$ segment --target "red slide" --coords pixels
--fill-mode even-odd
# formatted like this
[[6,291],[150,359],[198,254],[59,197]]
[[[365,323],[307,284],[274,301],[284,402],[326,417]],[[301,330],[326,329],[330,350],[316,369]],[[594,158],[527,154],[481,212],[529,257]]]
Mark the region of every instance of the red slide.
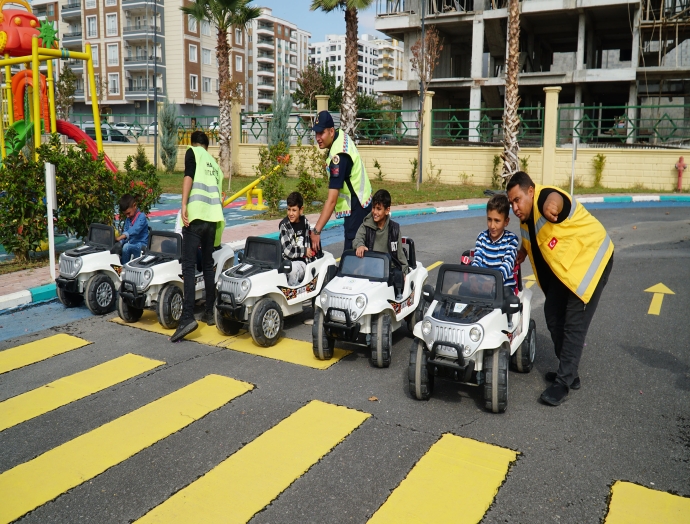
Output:
[[[81,129],[71,123],[61,120],[56,120],[56,129],[58,133],[66,136],[78,142],[84,141],[87,147],[87,151],[92,155],[94,159],[97,158],[98,154],[97,146],[96,142]],[[118,172],[117,168],[111,160],[105,155],[105,161],[106,167],[114,173]]]

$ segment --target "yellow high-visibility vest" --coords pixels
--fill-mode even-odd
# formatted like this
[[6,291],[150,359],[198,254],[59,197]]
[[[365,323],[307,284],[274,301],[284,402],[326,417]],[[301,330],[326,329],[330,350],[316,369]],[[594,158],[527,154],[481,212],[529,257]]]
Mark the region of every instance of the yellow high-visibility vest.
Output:
[[[355,192],[360,204],[363,208],[367,207],[371,201],[372,195],[372,188],[363,162],[357,149],[355,144],[343,130],[339,130],[338,137],[333,143],[329,151],[326,165],[328,170],[331,162],[335,156],[344,153],[350,156],[353,163],[350,175],[350,184]],[[335,211],[336,219],[351,215],[351,192],[346,182],[340,190],[336,204]],[[330,171],[328,173],[330,177]]]
[[221,192],[222,174],[220,168],[214,158],[202,146],[191,147],[195,156],[196,168],[194,178],[187,205],[188,217],[190,222],[196,219],[216,223],[216,230],[215,245],[219,246],[225,223],[221,199]]
[[[558,279],[584,302],[588,303],[614,250],[614,246],[603,225],[580,204],[569,195],[554,187],[536,185],[533,204],[533,216],[535,225],[536,241],[543,258]],[[561,223],[552,223],[542,216],[537,205],[540,193],[544,189],[556,189],[562,196],[570,201],[571,207],[568,217]],[[537,282],[539,283],[539,276],[533,261],[529,230],[526,223],[521,223],[522,245],[529,255]]]

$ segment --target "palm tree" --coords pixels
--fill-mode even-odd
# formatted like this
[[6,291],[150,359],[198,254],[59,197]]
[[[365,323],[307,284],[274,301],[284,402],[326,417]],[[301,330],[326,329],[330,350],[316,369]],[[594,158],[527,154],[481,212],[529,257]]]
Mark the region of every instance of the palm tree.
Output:
[[251,0],[196,0],[192,5],[180,8],[182,12],[193,17],[200,23],[204,20],[208,21],[215,25],[217,29],[216,57],[218,65],[219,87],[219,120],[218,135],[220,150],[219,164],[224,174],[230,177],[231,171],[230,135],[231,131],[231,112],[232,102],[241,100],[241,92],[231,78],[230,57],[231,46],[229,38],[233,27],[245,27],[251,20],[261,16],[261,8],[250,6]]
[[358,10],[366,9],[372,4],[374,0],[312,0],[311,10],[319,9],[325,12],[330,12],[336,9],[342,9],[345,13],[346,35],[345,67],[343,97],[341,109],[341,115],[340,126],[346,134],[353,136],[355,131],[356,117],[357,110],[356,105],[357,88],[358,36],[358,25],[357,16]]
[[504,150],[501,156],[504,161],[502,175],[506,184],[510,177],[519,170],[519,152],[518,133],[520,122],[518,111],[520,100],[518,93],[519,53],[520,30],[519,9],[519,0],[509,0],[508,37],[508,51],[505,81],[504,124]]

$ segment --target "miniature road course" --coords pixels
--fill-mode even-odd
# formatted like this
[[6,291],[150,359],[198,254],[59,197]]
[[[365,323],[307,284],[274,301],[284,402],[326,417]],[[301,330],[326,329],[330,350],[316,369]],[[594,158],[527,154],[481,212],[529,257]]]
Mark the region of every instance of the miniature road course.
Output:
[[[525,374],[509,372],[509,407],[503,415],[484,411],[481,388],[439,380],[430,401],[413,401],[408,392],[408,361],[412,340],[404,327],[394,333],[391,366],[383,370],[370,366],[368,348],[338,343],[333,361],[318,361],[312,355],[311,309],[285,319],[285,335],[275,347],[259,348],[244,331],[231,338],[204,324],[185,341],[173,344],[151,313],[135,324],[122,324],[114,314],[65,320],[50,328],[0,341],[0,522],[187,522],[318,523],[333,522],[574,523],[688,523],[690,518],[690,358],[687,351],[690,281],[685,277],[690,260],[690,207],[601,208],[590,206],[616,244],[613,270],[589,332],[580,370],[582,387],[557,408],[538,403],[539,394],[548,386],[543,376],[557,365],[543,315],[543,297],[527,263],[523,268],[525,284],[534,292],[532,316],[537,325],[537,350],[533,371]],[[441,262],[456,262],[486,223],[480,213],[450,214],[400,219],[402,232],[416,241],[417,258],[430,270],[429,283],[434,285]],[[327,248],[338,258],[342,249],[337,230],[323,233]],[[60,314],[45,306],[35,306],[36,316]],[[517,231],[517,220],[512,216],[510,230]]]

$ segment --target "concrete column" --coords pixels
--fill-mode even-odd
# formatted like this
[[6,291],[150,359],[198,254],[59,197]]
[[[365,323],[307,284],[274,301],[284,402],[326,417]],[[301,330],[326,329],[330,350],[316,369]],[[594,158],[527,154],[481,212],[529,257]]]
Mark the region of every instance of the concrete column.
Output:
[[231,133],[230,142],[232,171],[232,175],[237,175],[240,173],[239,152],[239,146],[242,141],[241,104],[237,102],[233,102],[231,106]]
[[476,80],[482,77],[483,69],[484,28],[484,23],[483,19],[475,19],[473,24],[472,43],[471,68],[471,77]]
[[542,179],[541,183],[544,185],[553,185],[557,140],[558,112],[558,104],[559,94],[561,90],[560,86],[544,87],[546,95],[544,117],[544,126],[542,154]]
[[584,69],[585,49],[585,42],[586,16],[584,12],[579,13],[578,28],[577,50],[576,57],[576,69],[579,70]]
[[573,140],[578,139],[577,131],[582,135],[585,131],[583,124],[577,127],[582,117],[582,111],[581,107],[582,103],[582,84],[575,85],[574,113],[573,111]]
[[[426,91],[423,106],[423,127],[421,141],[422,139],[422,162],[424,166],[429,166],[430,154],[430,150],[432,139],[432,107],[434,91]],[[419,166],[420,171],[424,173],[424,180],[428,180],[429,174],[428,169],[421,171],[422,166]]]
[[[633,69],[637,69],[639,65],[639,58],[640,36],[640,27],[641,9],[638,7],[635,11],[633,23],[633,34],[632,43],[631,66]],[[676,47],[676,56],[679,51],[679,47]]]
[[478,142],[480,137],[477,127],[480,125],[481,115],[481,88],[478,84],[477,86],[471,86],[470,99],[469,130],[469,141],[474,142]]
[[596,56],[594,46],[595,48],[594,29],[590,23],[590,30],[587,34],[587,58],[586,60],[587,68],[590,69],[596,68]]
[[326,111],[328,110],[329,96],[330,95],[317,95],[315,96],[317,103],[317,112]]
[[638,106],[638,91],[637,82],[633,81],[630,86],[629,95],[627,114],[627,132],[628,138],[626,139],[626,143],[631,144],[636,140],[636,134],[632,125],[636,122],[638,109],[634,106]]

